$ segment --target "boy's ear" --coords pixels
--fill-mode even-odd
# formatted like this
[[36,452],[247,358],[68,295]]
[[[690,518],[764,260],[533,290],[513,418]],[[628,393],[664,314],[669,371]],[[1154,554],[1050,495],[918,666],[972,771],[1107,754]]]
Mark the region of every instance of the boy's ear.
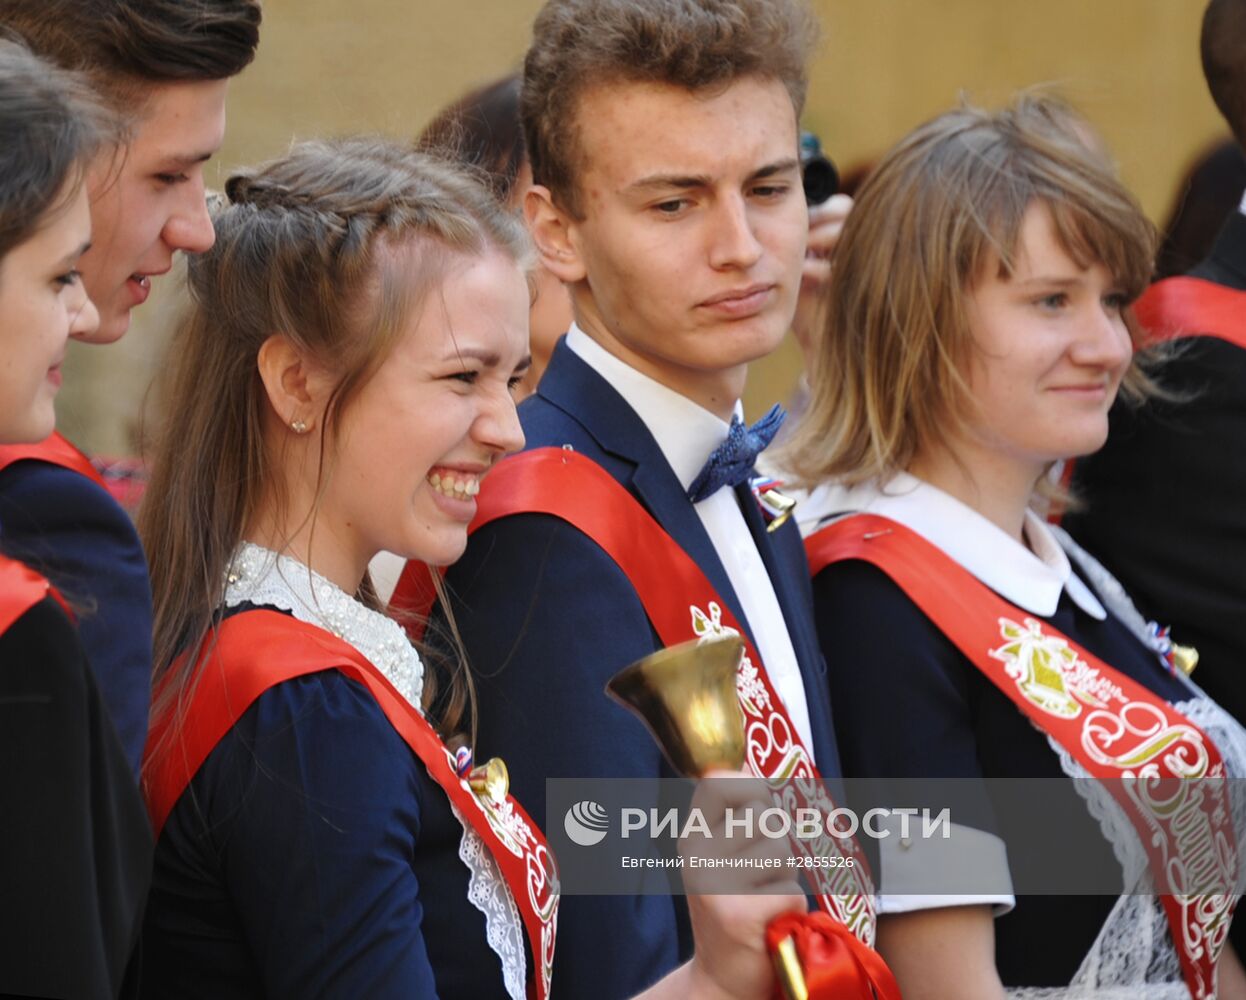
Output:
[[586,270],[578,250],[577,222],[554,202],[551,192],[542,185],[534,185],[525,193],[524,212],[529,230],[540,254],[542,265],[565,284],[574,284],[584,279]]

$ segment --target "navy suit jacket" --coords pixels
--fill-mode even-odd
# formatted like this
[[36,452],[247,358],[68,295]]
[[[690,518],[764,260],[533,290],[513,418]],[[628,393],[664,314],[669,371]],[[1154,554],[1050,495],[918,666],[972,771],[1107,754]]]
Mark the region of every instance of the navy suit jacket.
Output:
[[75,608],[81,638],[95,679],[132,771],[137,776],[147,732],[151,682],[152,603],[146,560],[132,521],[105,489],[78,472],[38,460],[23,459],[0,471],[0,548],[11,557],[27,563],[45,575]]
[[[1176,400],[1155,400],[1136,410],[1118,402],[1111,413],[1109,442],[1099,454],[1076,462],[1074,488],[1087,502],[1083,510],[1071,512],[1063,521],[1072,534],[1119,578],[1144,615],[1172,628],[1173,641],[1198,647],[1201,661],[1193,679],[1242,722],[1246,717],[1246,563],[1246,351],[1217,337],[1193,336],[1180,341],[1175,355],[1156,373],[1161,384],[1175,392]],[[1189,274],[1240,291],[1246,291],[1246,216],[1235,209],[1226,221],[1209,257]]]
[[[477,759],[499,754],[508,761],[514,794],[540,823],[545,820],[546,778],[649,778],[674,776],[644,725],[603,695],[605,683],[617,670],[662,647],[630,582],[598,545],[566,523],[546,515],[524,514],[498,520],[473,533],[466,554],[446,575],[454,613],[473,665],[479,709]],[[519,407],[528,448],[568,445],[598,463],[628,489],[702,568],[722,599],[747,630],[748,625],[726,573],[695,510],[651,434],[621,395],[562,342],[558,346],[536,394]],[[553,988],[554,997],[628,997],[648,986],[692,955],[692,941],[682,897],[573,896],[562,899]],[[817,765],[827,778],[839,775],[825,670],[812,618],[812,595],[803,546],[794,521],[770,535],[746,486],[740,488],[742,507],[775,588],[804,679]]]

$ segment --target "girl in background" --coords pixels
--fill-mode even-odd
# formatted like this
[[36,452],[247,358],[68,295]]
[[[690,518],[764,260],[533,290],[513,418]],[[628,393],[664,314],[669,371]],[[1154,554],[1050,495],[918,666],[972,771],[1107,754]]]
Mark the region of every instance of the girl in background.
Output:
[[[151,843],[141,803],[119,741],[97,689],[68,608],[37,569],[0,554],[0,830],[0,994],[108,998],[137,996],[135,952],[149,873]],[[0,445],[42,442],[55,427],[54,403],[69,338],[93,335],[100,319],[75,268],[92,240],[84,172],[94,154],[111,136],[111,124],[79,80],[44,63],[19,44],[0,41]],[[4,547],[4,526],[0,523],[0,553]]]
[[[521,76],[515,72],[471,91],[440,112],[422,131],[416,142],[420,149],[438,152],[483,171],[485,179],[497,198],[517,216],[522,217],[525,196],[533,181],[519,115]],[[559,338],[568,331],[572,319],[569,295],[562,283],[537,262],[533,275],[534,292],[530,315],[530,344],[533,361],[520,386],[520,400],[534,392]]]

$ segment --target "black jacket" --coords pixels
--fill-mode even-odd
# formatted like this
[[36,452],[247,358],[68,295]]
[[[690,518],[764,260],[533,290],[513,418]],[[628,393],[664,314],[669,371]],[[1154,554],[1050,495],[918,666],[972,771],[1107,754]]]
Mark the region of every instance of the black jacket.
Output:
[[[1219,338],[1194,336],[1178,342],[1178,354],[1159,371],[1160,383],[1183,398],[1177,401],[1155,401],[1136,411],[1120,403],[1112,410],[1109,443],[1099,454],[1077,462],[1074,485],[1087,507],[1065,517],[1064,526],[1120,579],[1146,617],[1171,626],[1175,641],[1199,648],[1200,664],[1192,678],[1240,720],[1246,722],[1246,513],[1246,351]],[[1246,292],[1246,216],[1235,210],[1224,224],[1211,253],[1190,275]]]
[[0,995],[93,999],[137,997],[138,940],[151,872],[152,842],[145,809],[73,624],[50,596],[26,610],[0,636],[0,857]]

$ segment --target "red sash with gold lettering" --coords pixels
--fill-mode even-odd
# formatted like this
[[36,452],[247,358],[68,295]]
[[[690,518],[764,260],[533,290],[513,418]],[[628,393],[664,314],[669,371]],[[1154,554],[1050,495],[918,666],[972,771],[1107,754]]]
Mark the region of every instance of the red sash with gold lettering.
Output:
[[1062,745],[1090,774],[1104,781],[1133,824],[1146,849],[1157,887],[1178,886],[1161,897],[1189,991],[1195,1000],[1214,996],[1216,963],[1227,936],[1236,897],[1228,893],[1180,892],[1180,886],[1234,886],[1237,874],[1236,843],[1224,781],[1181,781],[1186,778],[1224,778],[1224,765],[1217,747],[1202,731],[1161,698],[1084,649],[1062,633],[1001,598],[929,541],[894,520],[870,514],[854,514],[821,529],[805,540],[812,574],[842,560],[864,560],[884,571],[965,656],[1017,705],[1023,714]]
[[77,472],[107,489],[107,484],[85,455],[58,432],[54,433],[43,441],[33,444],[13,444],[0,446],[0,471],[16,462],[29,459],[41,461]]
[[[669,646],[693,639],[738,634],[745,644],[745,654],[736,685],[746,727],[746,757],[751,770],[782,790],[784,803],[792,809],[814,806],[826,816],[833,808],[811,758],[795,730],[754,646],[698,566],[624,487],[592,460],[570,450],[543,447],[508,458],[492,471],[483,484],[473,531],[499,518],[526,513],[541,513],[561,518],[594,541],[620,567],[634,587],[661,642]],[[793,841],[800,855],[853,857],[854,868],[810,868],[820,907],[867,945],[873,945],[875,919],[872,890],[864,856],[853,838],[834,840],[825,836],[816,842]]]
[[543,835],[512,796],[496,801],[471,789],[466,778],[456,774],[453,758],[424,716],[395,689],[388,679],[353,647],[324,630],[276,611],[255,610],[233,615],[220,625],[212,647],[201,666],[189,705],[153,724],[147,747],[163,746],[159,758],[146,757],[144,788],[156,838],[178,799],[221,738],[265,691],[284,681],[332,668],[366,687],[396,730],[492,854],[521,913],[535,967],[527,985],[530,998],[542,1000],[548,996],[554,951],[558,901],[555,863]]
[[1148,333],[1148,343],[1155,343],[1196,336],[1214,336],[1246,350],[1246,291],[1235,290],[1204,279],[1183,276],[1164,279],[1150,286],[1134,307],[1136,317]]

